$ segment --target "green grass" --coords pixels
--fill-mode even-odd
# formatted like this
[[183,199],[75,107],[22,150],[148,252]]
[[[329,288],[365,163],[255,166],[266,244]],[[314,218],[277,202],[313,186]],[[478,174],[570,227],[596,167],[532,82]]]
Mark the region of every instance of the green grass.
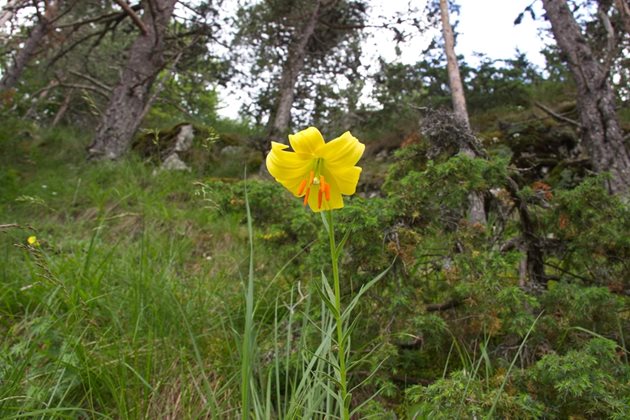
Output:
[[[157,416],[188,418],[220,415],[234,409],[230,383],[233,379],[232,367],[239,363],[230,325],[240,323],[241,289],[239,279],[247,258],[246,231],[238,218],[214,214],[195,193],[196,176],[186,173],[151,174],[152,169],[135,160],[95,165],[83,161],[78,144],[55,154],[55,135],[31,143],[23,156],[15,153],[16,162],[2,175],[14,178],[13,184],[3,184],[0,215],[0,224],[8,225],[0,233],[2,291],[0,295],[0,332],[4,338],[0,345],[0,417],[60,417],[153,418]],[[26,246],[26,237],[36,235],[41,245],[37,247]]]

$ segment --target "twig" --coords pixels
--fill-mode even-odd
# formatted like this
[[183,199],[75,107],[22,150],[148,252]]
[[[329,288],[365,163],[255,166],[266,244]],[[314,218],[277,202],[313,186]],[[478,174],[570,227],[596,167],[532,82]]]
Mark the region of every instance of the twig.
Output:
[[0,224],[0,230],[4,230],[12,228],[17,228],[21,226],[15,223],[11,223],[9,224]]

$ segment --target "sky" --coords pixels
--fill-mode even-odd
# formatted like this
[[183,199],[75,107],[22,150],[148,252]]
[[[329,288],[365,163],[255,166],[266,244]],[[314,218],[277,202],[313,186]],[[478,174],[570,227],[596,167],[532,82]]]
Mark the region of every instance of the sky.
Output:
[[[539,66],[544,66],[544,58],[539,52],[544,44],[538,35],[538,29],[546,26],[541,17],[542,13],[537,1],[531,0],[457,0],[456,2],[460,7],[460,14],[450,17],[451,24],[457,23],[456,29],[458,36],[455,48],[458,55],[463,55],[468,63],[474,65],[478,64],[475,53],[482,53],[493,59],[514,58],[516,48],[527,54],[530,61]],[[397,59],[408,64],[418,61],[418,54],[428,43],[433,33],[426,37],[419,36],[412,39],[405,45],[400,45],[403,54],[397,58],[390,38],[381,34],[380,39],[373,51],[391,60]],[[370,0],[372,14],[386,15],[395,12],[408,10],[410,5],[422,8],[426,1],[410,0]],[[528,13],[521,24],[516,26],[513,23],[517,16],[534,1],[534,10],[538,21],[533,21]]]
[[493,58],[513,58],[516,47],[526,53],[530,61],[542,68],[546,62],[540,52],[544,45],[538,33],[540,28],[546,28],[546,24],[542,18],[543,13],[537,1],[534,5],[534,11],[537,19],[535,22],[527,12],[520,25],[512,24],[517,17],[533,0],[459,0],[461,8],[458,29],[459,33],[457,51],[472,59],[474,52],[482,52]]
[[[540,52],[545,43],[539,35],[540,28],[546,28],[546,24],[543,20],[541,8],[538,1],[530,0],[456,0],[460,7],[459,16],[451,16],[451,23],[458,22],[456,29],[459,34],[455,48],[458,55],[463,55],[467,63],[472,66],[479,64],[479,52],[491,59],[506,59],[515,57],[517,48],[526,54],[530,62],[542,68],[546,62]],[[430,36],[416,36],[404,44],[399,44],[400,54],[396,54],[391,32],[374,29],[372,38],[367,41],[363,49],[367,51],[366,60],[376,63],[379,55],[390,61],[396,60],[408,64],[417,62],[419,53],[430,43]],[[426,0],[370,0],[371,14],[376,19],[381,15],[390,16],[395,12],[403,12],[409,10],[410,5],[422,9]],[[241,101],[248,100],[239,94],[220,91],[222,103],[219,115],[237,119]],[[535,22],[528,13],[519,25],[514,26],[514,19],[533,2],[537,19]]]

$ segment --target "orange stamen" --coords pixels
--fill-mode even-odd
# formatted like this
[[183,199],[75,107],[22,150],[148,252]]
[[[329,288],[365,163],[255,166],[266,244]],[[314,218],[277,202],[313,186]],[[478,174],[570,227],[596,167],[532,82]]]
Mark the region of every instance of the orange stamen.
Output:
[[310,192],[310,188],[308,188],[307,187],[305,197],[304,195],[303,205],[306,206],[308,202]]
[[314,175],[314,171],[311,170],[309,175],[309,179],[308,184],[311,185],[313,184]]
[[307,182],[307,179],[305,179],[300,183],[297,193],[298,197],[299,196],[304,192]]
[[323,192],[321,186],[318,191],[318,209],[321,209],[322,201],[322,196]]
[[326,184],[324,188],[325,197],[327,201],[330,201],[330,184]]

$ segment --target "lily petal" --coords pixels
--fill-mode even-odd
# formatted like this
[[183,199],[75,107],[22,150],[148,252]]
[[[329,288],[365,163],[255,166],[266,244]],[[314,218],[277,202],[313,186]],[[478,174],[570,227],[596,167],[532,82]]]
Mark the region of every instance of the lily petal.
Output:
[[307,176],[312,165],[312,159],[305,158],[299,154],[285,150],[289,146],[276,142],[272,142],[272,148],[266,159],[266,165],[269,172],[276,180],[285,179],[301,179]]
[[363,144],[348,131],[343,134],[339,137],[325,144],[316,151],[318,156],[324,158],[325,163],[328,168],[333,171],[338,168],[353,167],[361,157],[365,149],[365,145]]
[[310,127],[297,133],[289,136],[289,141],[294,151],[299,154],[307,154],[312,156],[320,148],[325,144],[324,138],[318,129],[314,127]]
[[330,184],[335,186],[340,193],[344,195],[353,195],[356,191],[356,187],[358,183],[362,168],[354,166],[345,168],[336,168],[332,169],[326,165],[324,172],[326,179],[331,179],[335,182]]

